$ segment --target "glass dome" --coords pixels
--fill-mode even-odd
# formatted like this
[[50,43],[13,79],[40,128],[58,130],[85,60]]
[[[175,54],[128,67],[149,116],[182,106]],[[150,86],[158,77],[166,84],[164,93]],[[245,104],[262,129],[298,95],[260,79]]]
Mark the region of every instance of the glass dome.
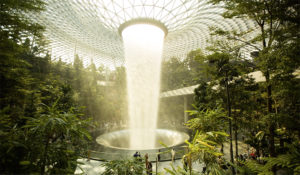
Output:
[[75,54],[78,54],[84,61],[87,66],[91,60],[97,65],[103,64],[109,67],[124,65],[123,43],[118,31],[120,25],[128,21],[139,18],[153,19],[163,24],[168,29],[168,34],[165,39],[163,55],[164,59],[175,57],[184,58],[186,54],[192,50],[200,48],[203,50],[208,46],[207,42],[213,38],[210,35],[209,27],[218,27],[224,30],[234,30],[238,32],[243,32],[256,27],[253,21],[242,19],[224,19],[221,15],[224,10],[221,5],[212,5],[206,0],[110,0],[48,0],[46,10],[40,14],[29,14],[30,18],[42,24],[46,27],[46,38],[50,41],[49,50],[54,59],[62,58],[63,61],[72,62]]

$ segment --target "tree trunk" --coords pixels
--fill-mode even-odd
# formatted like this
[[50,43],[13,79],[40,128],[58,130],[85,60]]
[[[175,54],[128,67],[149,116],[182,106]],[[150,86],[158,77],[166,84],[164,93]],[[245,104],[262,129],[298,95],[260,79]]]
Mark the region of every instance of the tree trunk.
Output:
[[[269,125],[269,149],[270,157],[274,157],[276,156],[275,151],[275,144],[274,140],[275,134],[275,126],[274,122],[271,121]],[[271,114],[272,112],[272,103],[271,94],[272,94],[271,90],[271,86],[269,82],[270,78],[269,72],[268,70],[266,74],[265,78],[266,76],[267,90],[267,108],[268,114]]]
[[234,122],[235,122],[234,126],[235,140],[235,148],[236,152],[235,150],[236,154],[237,155],[235,155],[237,159],[239,154],[238,151],[238,129],[237,125],[236,116],[234,116]]
[[[269,142],[268,146],[270,157],[274,157],[276,156],[275,149],[275,144],[274,140],[275,134],[275,123],[272,121],[270,121],[269,128],[268,127],[269,133]],[[272,94],[270,82],[270,74],[268,70],[267,71],[265,77],[266,77],[267,89],[267,110],[269,115],[271,115],[273,111],[272,110],[272,100],[271,96]],[[273,166],[271,169],[274,174],[276,173],[276,166]]]
[[[230,96],[228,84],[228,80],[227,71],[226,73],[226,79],[227,79],[225,83],[226,89],[227,103],[228,117],[230,118],[231,116],[231,107]],[[230,160],[233,164],[234,163],[233,152],[232,136],[232,123],[231,119],[229,119],[229,133],[230,137],[229,135],[230,139]],[[235,173],[234,167],[231,167],[232,171],[232,174],[236,174]]]
[[[269,133],[269,143],[268,147],[270,155],[270,157],[275,157],[275,145],[274,140],[275,134],[274,129],[275,131],[275,126],[273,122],[270,122],[269,129],[268,127]],[[267,86],[267,113],[270,115],[272,112],[272,103],[271,94],[272,96],[270,81],[270,73],[268,67],[265,75]],[[266,49],[267,47],[265,32],[264,24],[263,22],[260,26],[263,39],[262,41],[263,47],[263,49]],[[268,46],[270,46],[269,44]]]

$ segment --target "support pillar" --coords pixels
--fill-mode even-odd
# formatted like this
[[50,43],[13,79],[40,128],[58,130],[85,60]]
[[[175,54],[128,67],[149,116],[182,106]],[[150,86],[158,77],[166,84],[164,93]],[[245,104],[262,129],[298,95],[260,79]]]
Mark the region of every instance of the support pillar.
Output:
[[186,123],[188,120],[188,113],[186,112],[187,110],[187,96],[182,97],[184,98],[184,122]]

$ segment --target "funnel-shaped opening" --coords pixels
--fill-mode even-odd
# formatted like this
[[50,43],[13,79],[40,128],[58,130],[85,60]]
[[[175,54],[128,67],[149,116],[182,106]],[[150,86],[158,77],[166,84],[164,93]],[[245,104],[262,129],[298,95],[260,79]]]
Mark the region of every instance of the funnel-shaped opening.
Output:
[[[131,131],[129,130],[122,130],[106,133],[102,135],[101,135],[96,139],[97,143],[107,147],[119,149],[134,150],[142,150],[157,149],[164,148],[163,144],[169,147],[171,147],[179,145],[183,143],[184,143],[184,141],[189,139],[189,137],[187,133],[172,130],[162,129],[157,129],[152,131],[146,130],[141,130],[140,133],[142,135],[149,132],[155,134],[155,143],[152,147],[151,145],[138,148],[139,147],[133,148],[130,147],[130,137]],[[138,139],[140,138],[135,138]]]

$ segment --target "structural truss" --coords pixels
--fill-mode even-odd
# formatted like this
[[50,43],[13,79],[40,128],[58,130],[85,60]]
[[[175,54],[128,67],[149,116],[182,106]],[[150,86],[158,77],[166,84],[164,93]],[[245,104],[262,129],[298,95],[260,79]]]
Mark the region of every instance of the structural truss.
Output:
[[224,19],[221,15],[224,10],[221,5],[213,5],[204,0],[47,0],[46,10],[40,14],[30,14],[30,18],[40,23],[46,27],[46,36],[50,42],[49,49],[54,59],[62,58],[65,62],[72,62],[75,54],[78,54],[80,58],[84,59],[85,64],[89,64],[91,60],[98,65],[103,64],[109,67],[119,66],[124,64],[124,56],[122,39],[118,32],[119,26],[127,21],[139,18],[144,18],[156,20],[164,24],[168,30],[168,34],[165,39],[163,56],[166,60],[171,57],[178,57],[183,58],[192,50],[200,48],[204,51],[212,37],[209,28],[216,27],[226,30],[234,30],[238,32],[243,32],[256,27],[252,21],[244,19]]

